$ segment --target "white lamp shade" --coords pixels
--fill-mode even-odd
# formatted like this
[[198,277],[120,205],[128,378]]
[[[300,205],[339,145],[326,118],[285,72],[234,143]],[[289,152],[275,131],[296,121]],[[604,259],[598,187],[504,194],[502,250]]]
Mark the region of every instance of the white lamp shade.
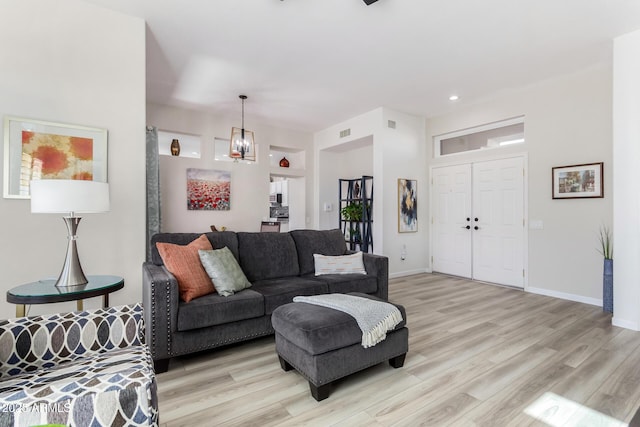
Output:
[[43,180],[33,180],[30,182],[31,208],[31,213],[96,213],[109,211],[110,206],[109,191],[108,183],[83,180],[70,180],[47,179]]

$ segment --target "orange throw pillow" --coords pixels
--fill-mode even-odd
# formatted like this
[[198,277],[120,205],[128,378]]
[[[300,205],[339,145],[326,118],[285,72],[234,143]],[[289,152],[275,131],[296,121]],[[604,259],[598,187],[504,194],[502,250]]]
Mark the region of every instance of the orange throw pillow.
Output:
[[213,250],[211,244],[205,235],[201,235],[200,237],[185,246],[168,243],[156,243],[157,248],[165,266],[176,278],[179,286],[180,297],[183,301],[188,302],[195,298],[215,292],[215,288],[210,278],[201,263],[198,250]]

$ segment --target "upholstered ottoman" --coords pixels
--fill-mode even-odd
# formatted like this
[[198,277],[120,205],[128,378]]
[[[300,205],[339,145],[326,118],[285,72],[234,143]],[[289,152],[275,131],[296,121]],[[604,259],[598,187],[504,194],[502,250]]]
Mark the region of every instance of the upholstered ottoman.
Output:
[[[408,331],[406,327],[406,313],[403,306],[395,305],[402,315],[402,321],[391,331],[387,333],[386,339],[371,347],[366,348],[362,346],[362,331],[353,317],[341,311],[302,302],[295,302],[279,306],[272,314],[272,324],[275,331],[276,350],[283,370],[287,371],[294,368],[308,380],[312,396],[319,402],[329,396],[333,381],[385,361],[395,368],[402,367],[408,348]],[[373,296],[359,293],[349,293],[352,295],[381,301]]]

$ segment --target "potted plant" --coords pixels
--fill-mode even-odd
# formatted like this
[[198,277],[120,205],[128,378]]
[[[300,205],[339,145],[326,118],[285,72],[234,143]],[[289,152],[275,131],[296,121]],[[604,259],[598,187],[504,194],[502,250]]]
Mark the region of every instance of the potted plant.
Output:
[[343,207],[340,211],[340,215],[341,213],[343,219],[347,221],[362,221],[362,204],[359,202],[352,202]]
[[350,229],[350,233],[352,241],[355,243],[361,243],[361,238],[360,229],[359,225],[356,224],[356,226]]
[[600,247],[598,250],[604,258],[603,279],[603,311],[613,313],[613,257],[612,259],[613,252],[612,237],[610,228],[603,225],[600,229],[599,239],[600,243]]

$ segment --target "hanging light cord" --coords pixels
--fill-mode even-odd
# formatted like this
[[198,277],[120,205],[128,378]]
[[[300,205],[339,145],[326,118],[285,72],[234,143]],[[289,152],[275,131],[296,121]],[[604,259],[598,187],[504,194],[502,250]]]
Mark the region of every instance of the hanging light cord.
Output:
[[246,95],[240,95],[240,97],[242,101],[242,121],[241,132],[242,146],[241,153],[243,160],[245,153],[247,144],[245,138],[244,116],[244,104],[246,97],[247,99]]

